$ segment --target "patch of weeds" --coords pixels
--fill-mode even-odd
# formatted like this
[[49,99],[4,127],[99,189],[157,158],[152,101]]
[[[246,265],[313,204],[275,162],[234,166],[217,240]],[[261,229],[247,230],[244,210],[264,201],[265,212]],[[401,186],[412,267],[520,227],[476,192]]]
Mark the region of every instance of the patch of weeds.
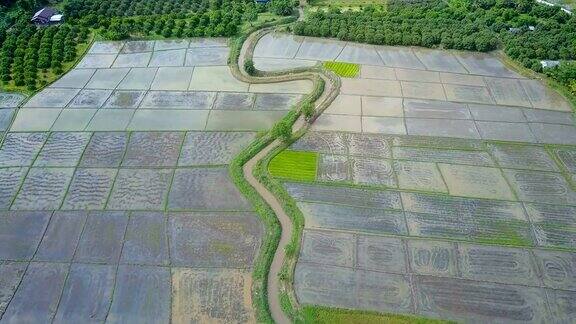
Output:
[[449,321],[428,319],[413,316],[381,313],[366,311],[350,310],[317,306],[304,306],[303,309],[304,323],[331,324],[349,324],[372,323],[383,323],[406,324],[427,324],[454,323]]
[[324,68],[332,71],[341,77],[352,78],[356,77],[359,73],[360,68],[358,64],[343,62],[327,61],[323,63]]
[[271,175],[275,177],[292,180],[301,181],[314,181],[316,177],[318,154],[314,152],[306,152],[285,150],[276,155],[271,161],[268,168]]
[[481,243],[496,245],[526,246],[535,246],[530,237],[522,234],[524,228],[528,232],[530,231],[530,227],[528,223],[523,221],[491,221],[489,226],[498,232],[491,234],[479,234],[475,240]]

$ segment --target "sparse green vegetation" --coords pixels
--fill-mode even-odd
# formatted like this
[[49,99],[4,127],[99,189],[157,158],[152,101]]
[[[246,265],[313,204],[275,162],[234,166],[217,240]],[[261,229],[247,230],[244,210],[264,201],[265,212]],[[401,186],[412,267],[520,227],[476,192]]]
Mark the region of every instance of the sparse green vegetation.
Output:
[[308,181],[314,181],[316,177],[318,154],[313,152],[304,152],[285,150],[272,159],[269,166],[269,171],[273,176],[289,180]]
[[360,68],[358,64],[343,62],[327,61],[322,64],[325,68],[332,71],[341,77],[352,78],[357,76]]
[[452,323],[448,321],[427,319],[412,316],[380,313],[364,311],[350,310],[332,308],[316,306],[303,306],[303,314],[305,323],[316,324],[360,324],[364,323],[401,324],[429,324]]

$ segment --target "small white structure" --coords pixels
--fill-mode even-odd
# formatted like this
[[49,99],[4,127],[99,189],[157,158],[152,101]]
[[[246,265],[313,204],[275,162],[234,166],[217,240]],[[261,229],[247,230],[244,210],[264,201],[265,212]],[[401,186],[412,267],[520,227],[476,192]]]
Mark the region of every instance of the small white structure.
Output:
[[53,23],[58,23],[62,21],[63,19],[63,15],[61,14],[55,14],[57,15],[53,15],[50,19],[50,22]]
[[560,61],[556,60],[542,60],[540,61],[542,68],[552,68],[559,65],[560,63]]

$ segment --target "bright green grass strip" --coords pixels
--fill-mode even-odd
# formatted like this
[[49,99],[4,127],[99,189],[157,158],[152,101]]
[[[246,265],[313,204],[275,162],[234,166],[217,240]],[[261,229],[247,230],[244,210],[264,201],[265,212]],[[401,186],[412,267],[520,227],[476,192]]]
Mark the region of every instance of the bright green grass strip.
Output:
[[447,321],[428,319],[405,315],[387,314],[365,311],[361,311],[340,309],[316,306],[304,306],[303,309],[304,323],[325,324],[347,324],[382,323],[405,324],[429,324],[452,323]]
[[358,64],[342,62],[328,61],[324,61],[323,65],[326,69],[330,70],[337,74],[338,76],[350,78],[358,76],[359,70],[359,66]]
[[270,174],[276,177],[292,180],[303,181],[314,181],[316,176],[318,154],[314,152],[307,152],[284,150],[274,157],[269,164],[269,170]]

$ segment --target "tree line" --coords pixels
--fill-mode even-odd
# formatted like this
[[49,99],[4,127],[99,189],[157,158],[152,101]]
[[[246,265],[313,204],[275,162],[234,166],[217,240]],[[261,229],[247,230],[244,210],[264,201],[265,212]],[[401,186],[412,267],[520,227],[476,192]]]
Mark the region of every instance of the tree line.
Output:
[[133,37],[153,38],[231,36],[236,34],[244,21],[257,19],[259,13],[267,8],[258,6],[251,0],[68,0],[63,4],[64,24],[38,27],[29,22],[32,14],[42,6],[45,0],[19,0],[15,2],[0,0],[5,6],[0,5],[0,13],[8,13],[0,18],[0,76],[0,80],[4,86],[20,88],[25,87],[31,91],[43,86],[64,72],[64,65],[78,59],[79,45],[88,43],[91,33],[96,33],[107,39],[118,40]]
[[294,32],[299,35],[337,38],[341,40],[383,45],[397,45],[477,51],[485,52],[501,48],[511,57],[526,67],[541,72],[540,60],[576,60],[576,15],[570,15],[564,12],[557,6],[547,6],[539,4],[532,0],[428,0],[415,3],[409,3],[402,1],[393,1],[384,6],[367,6],[358,11],[342,11],[338,8],[330,8],[326,11],[321,10],[310,14],[305,21],[298,22],[294,27]]

